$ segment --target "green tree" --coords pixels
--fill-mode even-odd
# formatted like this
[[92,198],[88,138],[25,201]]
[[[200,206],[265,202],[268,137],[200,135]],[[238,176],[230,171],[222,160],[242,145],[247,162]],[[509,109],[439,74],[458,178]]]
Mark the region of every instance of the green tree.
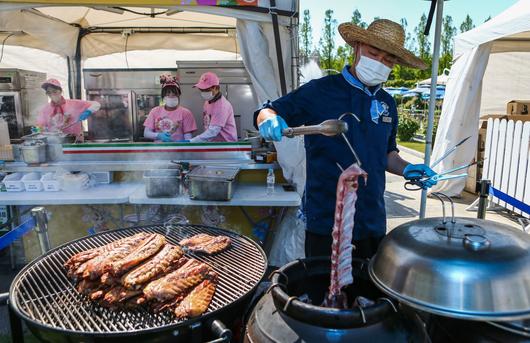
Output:
[[442,26],[441,45],[441,50],[439,68],[439,75],[445,68],[450,69],[453,57],[453,42],[455,35],[456,37],[457,29],[453,24],[453,20],[451,16],[448,15],[443,18]]
[[337,20],[333,18],[333,10],[329,9],[325,11],[324,25],[319,43],[319,49],[321,68],[325,70],[333,69],[335,62],[335,39],[337,23]]
[[312,48],[313,41],[311,21],[310,10],[306,9],[303,14],[303,19],[302,23],[300,27],[300,50],[299,54],[301,59],[302,64],[308,63]]
[[484,22],[486,22],[492,19],[491,15],[487,17]]
[[353,24],[357,25],[362,28],[367,28],[367,26],[368,26],[366,22],[362,21],[362,17],[361,14],[358,9],[355,9],[353,13],[351,21]]
[[[424,13],[420,19],[420,21],[414,30],[416,40],[417,48],[416,53],[429,67],[432,62],[431,48],[431,44],[428,38],[424,33],[427,21],[427,17]],[[420,80],[429,76],[430,74],[430,67],[424,70],[416,70],[415,72],[416,78]]]
[[[416,80],[415,69],[399,65],[395,65],[391,74],[388,80],[392,80],[395,82],[391,82],[397,86],[402,86],[408,83],[409,80]],[[409,50],[414,51],[414,42],[413,38],[411,34],[407,29],[408,24],[406,18],[401,18],[400,23],[404,31],[405,37],[405,48]]]
[[414,49],[414,39],[413,39],[411,34],[408,30],[408,23],[406,19],[407,18],[401,18],[400,23],[404,31],[405,39],[405,45],[404,43],[405,48],[411,51],[415,50]]
[[[366,29],[368,25],[367,24],[367,23],[362,20],[362,16],[359,10],[355,9],[352,15],[351,22],[352,23],[362,28]],[[350,45],[346,44],[347,45],[343,48],[346,50],[345,52],[347,56],[347,63],[351,65],[351,64],[353,64],[354,55],[353,57],[354,52],[352,47]],[[337,53],[338,55],[338,50]]]
[[463,33],[472,29],[476,27],[475,26],[469,14],[467,14],[466,17],[460,26],[460,32]]
[[339,71],[347,64],[349,64],[351,59],[351,47],[347,44],[343,46],[339,46],[337,49],[336,56],[333,62],[332,69]]

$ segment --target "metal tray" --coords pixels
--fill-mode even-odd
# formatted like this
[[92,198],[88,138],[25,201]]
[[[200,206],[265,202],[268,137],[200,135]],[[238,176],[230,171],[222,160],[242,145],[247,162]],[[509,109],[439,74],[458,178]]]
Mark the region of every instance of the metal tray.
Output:
[[191,199],[196,200],[225,201],[231,200],[236,184],[235,180],[239,172],[239,168],[230,167],[204,166],[200,166],[193,169],[187,176],[189,184],[189,194]]

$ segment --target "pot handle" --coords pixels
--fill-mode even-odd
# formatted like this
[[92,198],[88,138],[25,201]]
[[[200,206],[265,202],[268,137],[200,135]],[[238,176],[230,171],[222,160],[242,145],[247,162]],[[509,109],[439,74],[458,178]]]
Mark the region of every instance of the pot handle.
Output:
[[217,319],[210,324],[210,329],[214,336],[220,337],[205,343],[226,343],[231,341],[232,337],[232,331],[225,326],[223,322]]
[[0,293],[0,306],[7,306],[9,298],[9,293],[7,292],[5,293]]

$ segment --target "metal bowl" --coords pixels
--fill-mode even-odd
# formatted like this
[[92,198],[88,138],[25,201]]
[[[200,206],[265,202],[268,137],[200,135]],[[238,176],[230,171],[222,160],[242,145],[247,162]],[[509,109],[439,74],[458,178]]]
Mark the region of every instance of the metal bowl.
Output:
[[467,218],[458,218],[453,222],[447,220],[446,224],[442,218],[431,218],[406,223],[391,231],[382,242],[377,253],[370,262],[369,273],[375,284],[385,293],[417,309],[449,317],[479,320],[515,320],[530,317],[530,235],[502,224],[484,220]]

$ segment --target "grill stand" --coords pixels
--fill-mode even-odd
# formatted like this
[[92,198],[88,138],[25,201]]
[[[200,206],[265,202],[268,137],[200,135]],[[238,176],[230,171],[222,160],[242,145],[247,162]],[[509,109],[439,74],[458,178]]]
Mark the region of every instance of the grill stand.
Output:
[[9,320],[10,324],[11,338],[12,342],[16,343],[20,342],[24,342],[24,340],[21,320],[18,318],[9,305],[9,293],[0,293],[0,306],[7,306],[8,310]]
[[31,210],[31,214],[35,219],[35,223],[36,225],[35,230],[38,234],[39,244],[41,249],[41,253],[43,254],[50,250],[51,245],[50,244],[47,225],[48,221],[47,217],[47,213],[44,207],[35,207]]

